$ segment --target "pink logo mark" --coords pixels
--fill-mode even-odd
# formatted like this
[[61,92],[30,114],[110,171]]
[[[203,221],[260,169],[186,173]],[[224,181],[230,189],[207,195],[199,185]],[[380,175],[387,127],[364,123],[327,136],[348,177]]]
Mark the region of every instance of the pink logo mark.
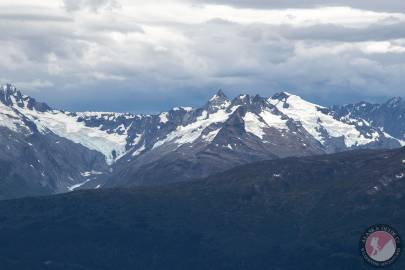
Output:
[[380,262],[384,262],[390,260],[394,255],[396,251],[396,243],[394,237],[390,234],[384,231],[376,231],[368,236],[365,247],[366,247],[366,251],[369,257],[374,260]]

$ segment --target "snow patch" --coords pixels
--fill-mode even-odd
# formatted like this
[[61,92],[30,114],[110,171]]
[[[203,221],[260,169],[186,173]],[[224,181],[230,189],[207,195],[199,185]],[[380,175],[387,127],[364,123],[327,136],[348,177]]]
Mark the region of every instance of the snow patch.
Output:
[[194,142],[199,138],[204,130],[212,124],[225,122],[229,117],[238,107],[236,105],[229,113],[224,110],[220,110],[212,114],[207,115],[207,118],[203,119],[204,118],[200,117],[194,122],[188,125],[184,126],[178,126],[176,130],[168,134],[166,138],[154,144],[153,149],[162,145],[168,142],[173,142],[179,145],[181,145]]
[[287,120],[282,120],[282,116],[273,114],[271,111],[267,110],[263,110],[259,115],[260,115],[269,127],[273,127],[277,129],[282,129],[287,130],[288,128],[287,124],[286,126]]
[[90,181],[90,179],[86,179],[85,181],[74,185],[70,186],[67,187],[69,191],[73,191],[78,188],[82,186],[88,182]]
[[142,145],[141,147],[132,153],[132,156],[137,156],[141,154],[146,148],[145,149],[145,145]]
[[188,112],[192,111],[194,109],[191,107],[181,107],[182,109]]
[[28,130],[28,129],[24,123],[18,115],[9,107],[0,102],[0,126],[2,126],[7,128],[13,131],[17,132],[19,129],[18,127],[22,127]]
[[267,125],[261,121],[257,115],[253,113],[249,112],[247,112],[243,119],[245,123],[245,128],[246,132],[248,132],[262,139],[265,134],[265,133],[263,130],[263,128],[267,127]]
[[136,134],[136,136],[133,141],[133,145],[135,145],[139,144],[139,143],[141,140],[143,134]]
[[204,135],[203,134],[202,139],[209,142],[212,142],[215,138],[221,129],[217,129],[217,130],[212,131],[207,134],[208,135]]
[[163,124],[168,122],[169,121],[168,118],[168,113],[166,112],[164,112],[159,115],[160,121],[160,123],[164,123]]
[[93,171],[87,171],[79,173],[84,177],[88,177],[92,175],[99,175],[104,173],[102,172],[98,172],[100,171],[91,170]]

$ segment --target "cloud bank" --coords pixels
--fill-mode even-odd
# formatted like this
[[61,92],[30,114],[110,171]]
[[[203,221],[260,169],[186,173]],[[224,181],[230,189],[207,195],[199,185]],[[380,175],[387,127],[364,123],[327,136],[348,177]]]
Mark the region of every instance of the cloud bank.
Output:
[[199,105],[217,89],[222,87],[230,96],[243,92],[270,95],[278,91],[287,90],[323,104],[352,102],[360,99],[378,101],[391,96],[403,95],[405,82],[405,5],[400,1],[362,1],[304,1],[269,1],[195,0],[149,1],[145,2],[117,0],[76,0],[52,1],[42,0],[35,3],[19,0],[11,2],[0,3],[0,48],[2,60],[0,64],[0,82],[13,82],[27,93],[67,110],[104,110],[150,112],[165,110],[175,105]]

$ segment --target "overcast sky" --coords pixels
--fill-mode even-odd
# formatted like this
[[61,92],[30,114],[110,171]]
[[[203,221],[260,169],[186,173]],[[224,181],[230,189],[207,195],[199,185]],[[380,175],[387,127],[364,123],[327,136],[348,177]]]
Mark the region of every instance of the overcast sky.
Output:
[[361,100],[380,101],[393,96],[405,96],[405,1],[400,0],[222,0],[49,0],[0,0],[0,83],[12,82],[25,93],[47,102],[52,106],[73,111],[91,110],[143,112],[147,113],[163,111],[178,105],[199,106],[220,87],[231,97],[240,93],[260,94],[267,97],[279,91],[286,90],[323,105],[347,103]]

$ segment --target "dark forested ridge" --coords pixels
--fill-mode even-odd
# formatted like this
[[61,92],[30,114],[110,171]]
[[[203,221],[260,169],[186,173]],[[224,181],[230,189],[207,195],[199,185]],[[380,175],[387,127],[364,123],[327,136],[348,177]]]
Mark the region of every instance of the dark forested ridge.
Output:
[[[242,166],[200,181],[129,189],[111,189],[73,192],[69,194],[5,201],[0,202],[0,270],[50,269],[77,270],[146,269],[224,270],[301,269],[373,269],[362,262],[359,252],[359,237],[368,226],[377,223],[386,223],[395,227],[405,238],[405,148],[385,151],[362,150],[330,155],[265,161]],[[405,269],[405,259],[403,255],[393,267],[387,269]]]

